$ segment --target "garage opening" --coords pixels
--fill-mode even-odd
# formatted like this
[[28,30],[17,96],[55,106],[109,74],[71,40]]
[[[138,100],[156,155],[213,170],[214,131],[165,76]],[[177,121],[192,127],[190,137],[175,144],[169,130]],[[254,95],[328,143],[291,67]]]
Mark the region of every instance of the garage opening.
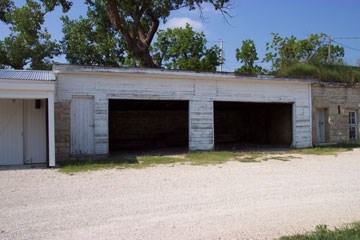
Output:
[[293,138],[292,129],[292,103],[257,103],[235,102],[218,102],[220,101],[214,103],[214,116],[215,138],[215,146],[217,149],[226,148],[240,148],[249,146],[262,147],[291,147]]
[[159,100],[125,100],[109,99],[109,146],[110,154],[119,151],[133,151],[154,150],[170,148],[188,148],[188,131],[189,119],[188,115],[189,109],[189,101]]

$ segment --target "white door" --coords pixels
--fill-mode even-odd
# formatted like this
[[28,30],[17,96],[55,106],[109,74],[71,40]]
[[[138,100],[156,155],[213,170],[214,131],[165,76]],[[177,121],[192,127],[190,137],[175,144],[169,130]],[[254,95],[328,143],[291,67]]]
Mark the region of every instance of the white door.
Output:
[[94,98],[86,96],[73,96],[71,103],[71,154],[94,154]]
[[317,142],[320,143],[325,143],[325,113],[324,109],[320,109],[322,110],[318,110],[316,114],[317,133]]
[[41,102],[36,108],[36,100],[24,100],[24,115],[25,124],[24,122],[25,150],[25,163],[46,163],[47,159],[47,140],[46,136],[47,132],[46,130],[47,126],[46,119],[46,108],[47,108],[45,100],[37,100]]
[[0,99],[0,165],[4,165],[23,164],[24,155],[23,154],[23,100],[8,100]]

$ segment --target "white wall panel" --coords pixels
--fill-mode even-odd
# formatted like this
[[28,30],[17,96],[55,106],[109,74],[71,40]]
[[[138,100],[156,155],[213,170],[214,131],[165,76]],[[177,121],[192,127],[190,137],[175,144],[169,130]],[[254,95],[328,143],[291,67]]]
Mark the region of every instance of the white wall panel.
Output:
[[46,119],[46,100],[40,100],[40,108],[35,108],[35,100],[24,100],[24,108],[25,120],[24,124],[25,150],[25,163],[45,163],[47,159],[47,140],[46,133],[47,135],[46,126],[47,128]]
[[95,153],[94,148],[95,148],[94,141],[94,98],[87,96],[73,96],[71,102],[71,154],[82,154],[86,155]]
[[23,100],[0,99],[0,165],[4,165],[23,164],[24,155],[23,154]]

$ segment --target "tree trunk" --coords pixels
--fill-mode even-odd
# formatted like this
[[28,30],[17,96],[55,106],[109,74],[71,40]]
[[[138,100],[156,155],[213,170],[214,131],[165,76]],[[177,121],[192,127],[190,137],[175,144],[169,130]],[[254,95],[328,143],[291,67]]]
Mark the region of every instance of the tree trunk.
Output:
[[139,60],[143,63],[145,67],[154,68],[159,68],[159,65],[158,65],[154,62],[152,57],[150,54],[149,46],[141,40],[139,39],[129,39],[129,41],[127,41],[128,47],[128,49],[133,56],[134,57],[138,60]]

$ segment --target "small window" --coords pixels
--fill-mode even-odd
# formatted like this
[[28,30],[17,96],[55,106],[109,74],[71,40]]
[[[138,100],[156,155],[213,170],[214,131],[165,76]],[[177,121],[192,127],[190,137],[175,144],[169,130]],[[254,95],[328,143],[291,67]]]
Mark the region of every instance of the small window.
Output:
[[357,127],[357,112],[353,111],[352,111],[350,112],[349,113],[349,136],[350,140],[357,140],[358,138]]

